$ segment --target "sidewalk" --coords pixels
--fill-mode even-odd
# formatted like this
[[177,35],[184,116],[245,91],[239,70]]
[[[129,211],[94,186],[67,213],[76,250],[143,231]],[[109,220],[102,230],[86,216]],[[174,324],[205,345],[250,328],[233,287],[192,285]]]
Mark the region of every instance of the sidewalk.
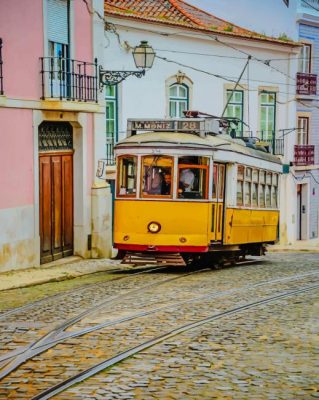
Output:
[[[292,252],[318,252],[319,254],[319,238],[314,238],[316,239],[304,240],[300,240],[293,244],[278,244],[271,246],[267,247],[268,252],[283,252],[287,251]],[[318,254],[318,258],[319,260],[319,256]]]
[[[0,291],[31,286],[51,282],[55,282],[70,279],[89,274],[106,271],[110,271],[119,268],[120,260],[104,259],[83,259],[76,256],[66,258],[42,265],[40,267],[21,270],[16,270],[0,273]],[[319,252],[319,239],[311,239],[313,240],[299,241],[293,245],[283,245],[279,244],[267,247],[268,252]],[[121,268],[125,268],[122,264]],[[318,260],[319,262],[319,253]]]
[[83,259],[80,257],[73,256],[42,265],[40,267],[21,270],[17,270],[1,273],[0,274],[0,291],[31,286],[34,285],[50,282],[55,282],[103,271],[111,271],[117,269],[117,268],[121,260],[101,259]]

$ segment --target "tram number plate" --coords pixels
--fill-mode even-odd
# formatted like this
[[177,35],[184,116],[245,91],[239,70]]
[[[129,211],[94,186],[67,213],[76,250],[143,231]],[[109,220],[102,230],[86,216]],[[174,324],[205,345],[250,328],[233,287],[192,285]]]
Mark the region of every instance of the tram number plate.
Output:
[[200,130],[200,121],[179,121],[178,124],[178,130]]

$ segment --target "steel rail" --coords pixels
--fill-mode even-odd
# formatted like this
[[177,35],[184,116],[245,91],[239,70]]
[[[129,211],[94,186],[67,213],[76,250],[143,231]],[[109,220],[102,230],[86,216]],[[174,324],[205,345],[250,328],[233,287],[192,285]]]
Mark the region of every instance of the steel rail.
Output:
[[[58,344],[62,343],[68,339],[82,336],[89,333],[108,327],[118,325],[122,323],[140,318],[157,313],[158,312],[181,306],[185,304],[193,303],[198,301],[222,297],[226,295],[241,292],[275,283],[279,283],[296,280],[311,276],[318,275],[319,272],[315,272],[274,279],[269,281],[265,281],[254,284],[250,284],[240,288],[235,288],[217,293],[208,294],[191,299],[184,300],[170,305],[159,307],[115,320],[109,321],[80,330],[80,331],[61,333],[52,340],[39,345],[39,344],[13,355],[11,354],[2,357],[0,361],[7,361],[7,367],[1,371],[0,379],[10,374],[15,369],[28,360],[42,353]],[[10,362],[14,358],[14,360]]]
[[250,309],[256,307],[299,294],[311,291],[319,288],[319,285],[313,285],[291,291],[282,293],[237,307],[205,318],[198,321],[186,324],[156,337],[106,360],[79,373],[57,384],[35,396],[30,400],[47,400],[60,393],[71,386],[80,382],[126,359],[135,355],[140,352],[156,345],[170,338],[214,321],[218,319],[233,315]]
[[[128,276],[120,277],[116,277],[104,282],[100,282],[84,285],[75,289],[68,290],[62,293],[58,293],[50,296],[45,297],[34,302],[18,307],[0,313],[0,320],[4,319],[9,316],[39,305],[46,302],[69,294],[81,292],[79,291],[88,289],[92,287],[96,287],[101,286],[107,282],[111,282],[128,278],[141,274],[148,272],[151,272],[167,268],[162,266],[162,267],[140,270],[140,269],[136,272],[133,273]],[[96,273],[106,272],[111,274],[116,273],[122,273],[120,272],[126,273],[133,270],[125,269],[111,269],[106,271],[97,271]]]
[[[58,344],[62,343],[68,339],[82,336],[107,327],[119,325],[119,324],[154,314],[158,312],[181,306],[185,304],[193,303],[201,300],[214,299],[222,297],[229,294],[239,293],[244,291],[275,283],[296,280],[300,278],[311,276],[319,274],[319,272],[314,272],[312,273],[304,274],[291,277],[278,278],[270,281],[261,282],[256,284],[243,286],[245,287],[231,289],[217,293],[208,294],[194,298],[181,301],[165,306],[159,307],[115,320],[109,321],[73,332],[66,332],[59,337],[57,337],[53,340],[43,345],[37,346],[32,349],[33,353],[27,358],[29,359],[53,347]],[[22,352],[18,354],[24,353]]]
[[[44,347],[53,339],[57,337],[66,329],[78,322],[85,317],[97,311],[107,305],[107,306],[130,295],[158,286],[198,273],[209,270],[206,268],[190,272],[188,272],[182,275],[166,279],[160,282],[155,282],[126,292],[112,297],[109,297],[102,302],[84,311],[76,316],[66,321],[50,331],[23,349],[18,349],[1,357],[0,359],[2,370],[0,373],[0,379],[4,378],[19,366],[35,355],[34,353],[31,357],[33,349],[37,348]],[[45,349],[38,352],[38,355],[47,349]],[[6,363],[7,360],[12,360]]]

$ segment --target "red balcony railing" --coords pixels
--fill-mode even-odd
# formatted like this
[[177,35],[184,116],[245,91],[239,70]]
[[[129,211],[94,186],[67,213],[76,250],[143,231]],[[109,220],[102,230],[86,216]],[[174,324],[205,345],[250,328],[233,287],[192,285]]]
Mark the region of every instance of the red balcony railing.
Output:
[[317,75],[315,74],[302,73],[298,72],[297,75],[296,93],[299,95],[316,95],[317,89]]
[[315,146],[313,145],[295,145],[294,150],[294,165],[297,166],[302,166],[313,165],[314,163],[314,156]]

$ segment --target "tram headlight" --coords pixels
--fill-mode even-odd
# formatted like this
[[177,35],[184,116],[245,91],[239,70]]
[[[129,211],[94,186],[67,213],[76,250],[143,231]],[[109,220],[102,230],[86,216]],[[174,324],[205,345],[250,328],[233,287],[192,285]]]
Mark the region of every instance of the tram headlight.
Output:
[[151,233],[158,233],[161,229],[161,225],[157,222],[153,221],[148,224],[148,231]]

